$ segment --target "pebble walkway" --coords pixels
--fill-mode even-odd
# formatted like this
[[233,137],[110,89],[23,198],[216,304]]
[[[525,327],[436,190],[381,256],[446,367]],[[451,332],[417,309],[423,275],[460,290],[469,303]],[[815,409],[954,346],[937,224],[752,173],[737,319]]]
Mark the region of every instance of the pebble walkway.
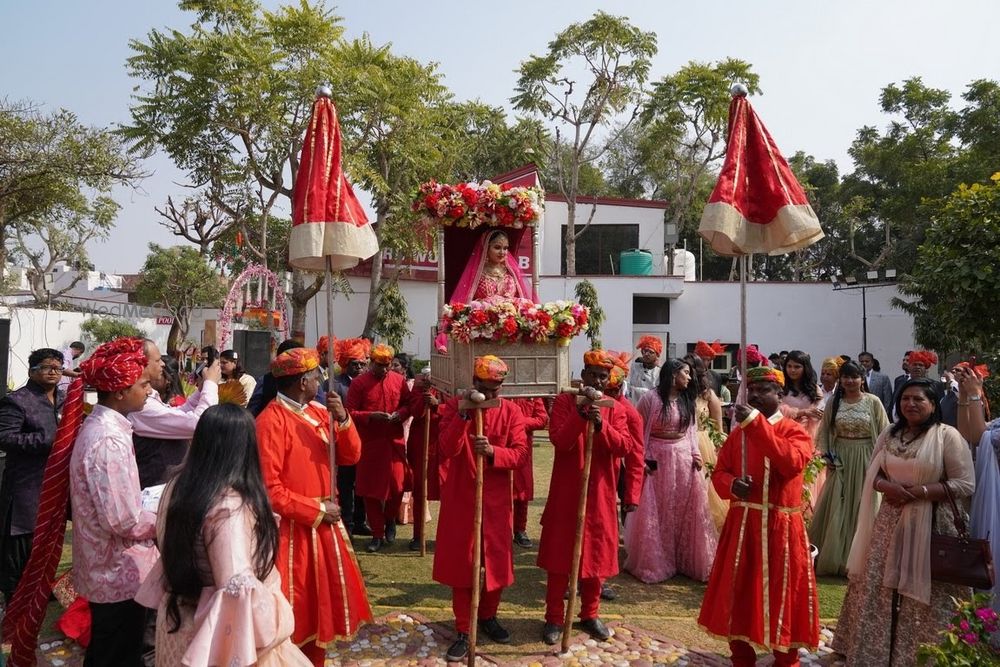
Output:
[[[482,665],[500,664],[515,667],[531,667],[607,665],[615,667],[652,667],[656,665],[674,665],[678,667],[723,667],[731,664],[727,658],[711,653],[687,648],[649,631],[623,622],[610,622],[614,635],[609,642],[597,642],[581,633],[574,637],[567,655],[535,653],[512,658],[506,655],[502,659],[489,655],[489,643],[483,645],[477,662]],[[338,642],[328,652],[327,665],[341,665],[345,667],[412,666],[417,667],[447,665],[442,655],[453,640],[452,630],[444,624],[428,622],[418,616],[404,613],[392,613],[361,629],[353,640]],[[76,667],[82,665],[82,649],[71,641],[57,639],[41,642],[39,649],[39,666]],[[813,653],[800,650],[802,665],[834,667],[844,664],[836,661],[828,645],[832,638],[830,630],[823,628],[819,649]],[[758,667],[771,666],[772,658],[768,655],[758,660]]]

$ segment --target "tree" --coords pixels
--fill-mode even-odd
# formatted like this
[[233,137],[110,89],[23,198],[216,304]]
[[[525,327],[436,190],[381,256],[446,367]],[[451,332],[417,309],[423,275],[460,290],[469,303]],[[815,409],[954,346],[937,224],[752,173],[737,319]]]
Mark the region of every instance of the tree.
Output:
[[[9,265],[8,256],[13,241],[16,250],[30,261],[36,277],[49,265],[63,261],[82,267],[89,265],[84,244],[91,238],[101,237],[112,225],[117,208],[108,197],[115,185],[134,186],[145,176],[118,138],[106,130],[83,125],[70,111],[62,110],[43,115],[32,103],[14,103],[3,99],[0,103],[0,266],[4,272]],[[32,284],[36,300],[41,295]]]
[[[588,228],[576,229],[576,208],[581,166],[598,162],[614,139],[597,136],[623,114],[626,118],[618,127],[619,133],[628,128],[638,114],[653,55],[656,51],[656,35],[633,27],[626,19],[599,11],[587,21],[570,25],[549,43],[547,55],[531,57],[521,64],[513,102],[516,108],[536,115],[556,125],[548,159],[550,177],[567,201],[567,219],[565,237],[568,275],[575,276],[575,242]],[[569,152],[568,166],[559,157]],[[581,68],[585,73],[583,79],[577,79],[576,74]]]
[[[180,6],[197,14],[189,32],[151,30],[145,39],[129,42],[134,54],[126,63],[130,75],[142,82],[131,110],[132,122],[121,129],[122,134],[140,154],[163,150],[189,177],[193,188],[205,188],[219,206],[242,200],[247,214],[255,213],[263,226],[271,207],[280,196],[289,199],[298,168],[298,159],[317,84],[330,81],[338,104],[356,87],[358,72],[347,71],[338,54],[343,29],[338,18],[322,4],[302,3],[267,12],[254,0],[220,3],[209,0],[185,0]],[[306,304],[323,285],[323,276],[308,276],[295,272],[292,297],[292,336],[304,332]],[[258,201],[246,194],[259,190]]]
[[579,303],[590,309],[586,334],[591,343],[592,350],[602,348],[601,329],[606,316],[604,310],[600,305],[596,288],[590,281],[585,279],[577,284],[574,291]]
[[192,247],[180,246],[165,248],[150,242],[150,253],[145,260],[136,289],[136,298],[144,305],[160,307],[170,312],[174,319],[168,338],[167,349],[171,355],[176,350],[178,342],[187,339],[191,315],[196,308],[208,308],[220,306],[226,294],[225,284],[219,275],[210,268],[201,254]]
[[144,338],[149,337],[147,333],[125,320],[109,317],[91,317],[84,321],[80,326],[84,341],[92,348],[120,337],[133,337]]
[[412,333],[409,327],[412,322],[408,316],[406,302],[399,288],[397,280],[383,281],[378,301],[383,305],[377,312],[373,328],[373,333],[385,340],[388,344],[398,351],[402,350],[403,340]]
[[917,261],[899,285],[900,292],[909,299],[894,299],[893,304],[914,316],[915,338],[924,346],[942,351],[960,351],[964,353],[995,355],[1000,348],[1000,330],[991,325],[1000,307],[1000,266],[997,261],[1000,244],[1000,172],[993,175],[989,184],[961,185],[947,197],[929,205],[934,211],[923,242],[917,250]]

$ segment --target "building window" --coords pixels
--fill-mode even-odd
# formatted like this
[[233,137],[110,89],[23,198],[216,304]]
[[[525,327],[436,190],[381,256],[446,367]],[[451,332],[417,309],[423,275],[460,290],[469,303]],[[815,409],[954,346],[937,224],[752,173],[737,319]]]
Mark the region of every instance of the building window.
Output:
[[[639,224],[596,224],[590,226],[576,241],[575,247],[577,275],[616,275],[620,273],[619,269],[620,253],[624,251],[637,248],[639,243]],[[563,242],[561,254],[561,273],[566,274],[566,248]],[[562,239],[565,239],[565,226],[561,226]]]
[[633,295],[633,324],[669,324],[670,318],[670,299],[667,297]]

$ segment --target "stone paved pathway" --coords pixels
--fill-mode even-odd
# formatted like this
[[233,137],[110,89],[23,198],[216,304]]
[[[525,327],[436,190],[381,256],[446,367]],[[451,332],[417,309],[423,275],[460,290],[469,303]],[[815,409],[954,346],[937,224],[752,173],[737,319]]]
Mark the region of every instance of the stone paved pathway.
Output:
[[[534,647],[525,645],[526,652],[491,656],[491,643],[482,644],[478,662],[482,665],[500,664],[515,667],[532,667],[606,665],[617,667],[651,667],[655,665],[675,665],[679,667],[722,667],[730,665],[729,660],[716,654],[687,648],[647,630],[622,622],[610,622],[615,635],[609,642],[599,643],[580,633],[574,636],[568,654],[560,655],[544,652],[528,652]],[[378,623],[364,627],[352,641],[339,642],[328,652],[327,665],[351,667],[447,665],[442,656],[454,637],[449,624],[429,622],[415,614],[393,613],[379,619]],[[39,666],[76,667],[82,664],[82,649],[70,641],[57,639],[41,642],[39,650]],[[827,667],[838,665],[826,644],[833,637],[829,630],[824,629],[819,650],[814,653],[802,653],[802,665],[820,665]],[[769,656],[759,659],[758,667],[770,666],[773,660]]]

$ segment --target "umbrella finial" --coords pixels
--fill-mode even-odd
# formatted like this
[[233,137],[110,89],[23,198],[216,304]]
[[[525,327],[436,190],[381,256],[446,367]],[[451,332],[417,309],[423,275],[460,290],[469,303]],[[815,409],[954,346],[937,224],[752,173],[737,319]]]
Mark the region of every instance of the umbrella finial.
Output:
[[331,86],[327,83],[323,83],[318,86],[316,90],[316,96],[319,97],[332,98],[332,90]]
[[744,97],[748,96],[748,90],[747,86],[742,83],[734,83],[730,89],[732,96],[737,97]]

